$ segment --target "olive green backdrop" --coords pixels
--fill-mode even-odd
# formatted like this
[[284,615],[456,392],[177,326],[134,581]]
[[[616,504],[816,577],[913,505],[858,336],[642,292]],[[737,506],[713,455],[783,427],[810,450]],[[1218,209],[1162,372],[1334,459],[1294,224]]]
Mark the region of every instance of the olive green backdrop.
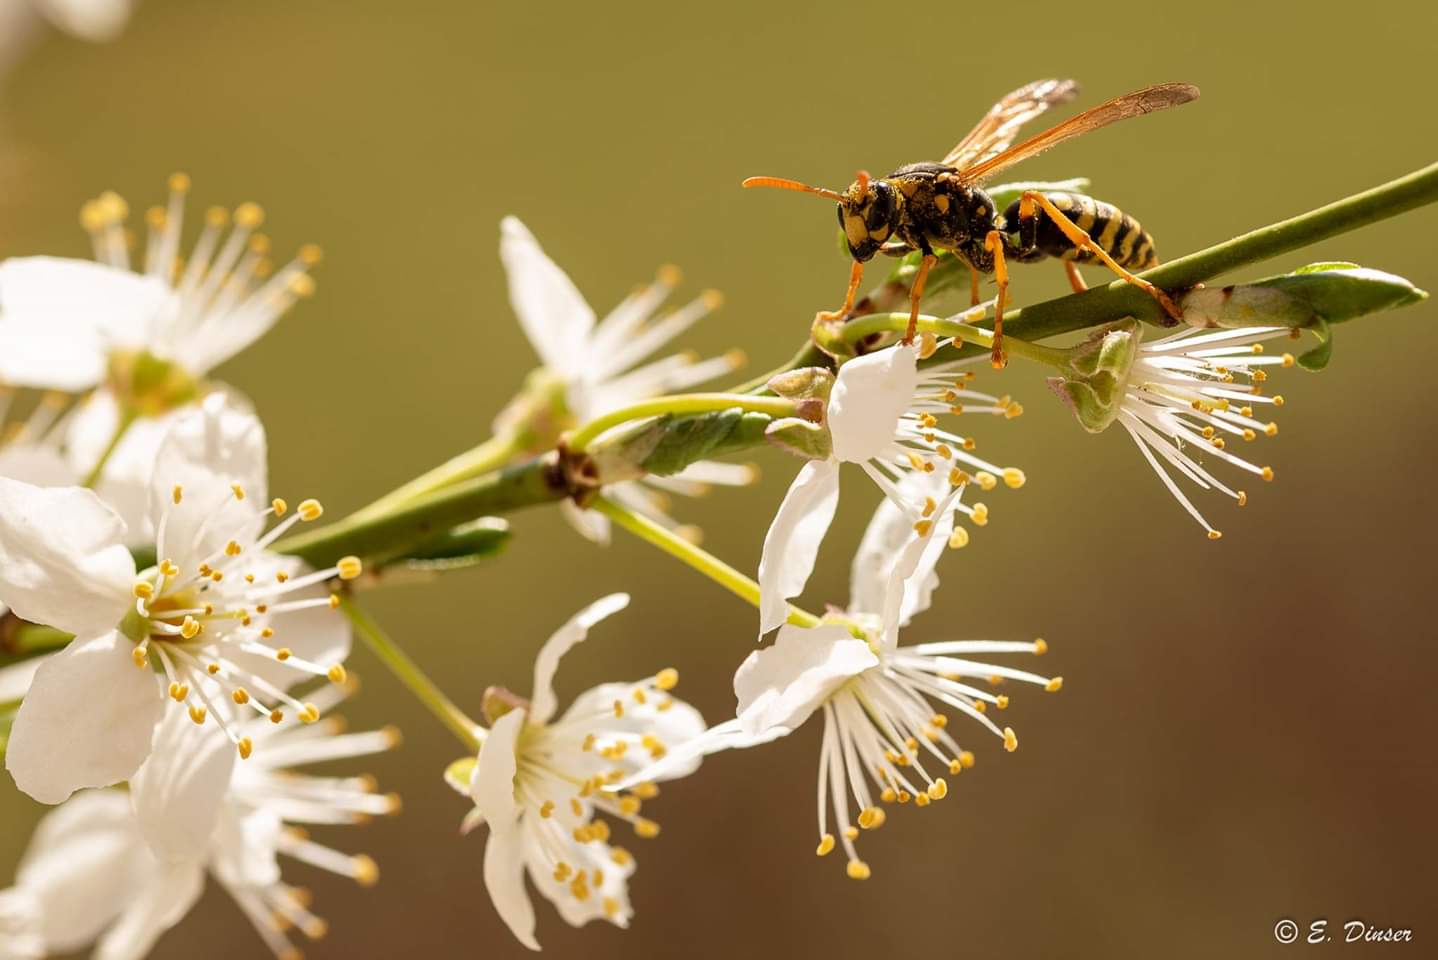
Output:
[[[1435,159],[1430,93],[1435,20],[1432,5],[1204,3],[1183,9],[1025,4],[522,4],[145,0],[121,41],[99,48],[49,34],[1,91],[0,254],[87,254],[75,214],[82,199],[114,187],[140,209],[160,199],[172,169],[193,175],[195,204],[262,201],[279,251],[312,239],[326,247],[317,296],[219,374],[252,395],[270,431],[273,490],[288,497],[322,496],[335,517],[478,439],[533,361],[509,310],[496,251],[498,219],[518,213],[601,310],[666,261],[683,265],[688,288],[721,287],[728,304],[686,343],[708,354],[741,345],[759,371],[789,357],[816,309],[836,303],[846,274],[829,207],[804,197],[738,191],[740,178],[765,172],[842,186],[860,164],[876,171],[942,154],[1000,93],[1042,75],[1079,77],[1087,104],[1147,83],[1181,78],[1204,88],[1199,103],[1084,138],[1019,169],[1023,177],[1091,176],[1097,193],[1141,217],[1169,258],[1377,183]],[[1282,371],[1282,434],[1261,446],[1279,476],[1238,515],[1225,499],[1202,501],[1227,536],[1214,544],[1171,502],[1124,435],[1085,436],[1021,363],[1003,377],[1029,414],[983,436],[1029,473],[1027,488],[988,495],[994,521],[941,570],[948,587],[908,635],[914,639],[1047,637],[1062,694],[1020,693],[1008,714],[1024,745],[1011,757],[989,743],[943,804],[897,816],[863,847],[875,878],[859,885],[813,854],[817,727],[761,751],[717,757],[652,805],[665,835],[638,849],[634,929],[570,929],[540,904],[539,940],[560,957],[766,956],[1256,957],[1315,948],[1276,946],[1271,930],[1281,916],[1413,927],[1418,943],[1386,951],[1416,958],[1434,949],[1435,806],[1432,449],[1433,304],[1340,328],[1334,366],[1322,375]],[[546,510],[515,516],[513,548],[493,566],[372,597],[374,610],[459,700],[473,706],[489,683],[526,690],[536,647],[573,610],[609,590],[631,590],[636,602],[565,661],[558,683],[565,698],[600,680],[678,666],[684,692],[713,719],[732,711],[731,672],[753,645],[754,611],[630,538],[595,549]],[[483,836],[458,837],[464,805],[439,779],[460,748],[361,650],[351,662],[368,683],[350,712],[357,726],[400,723],[408,740],[373,769],[406,803],[403,817],[327,836],[381,861],[382,884],[367,891],[296,866],[333,928],[315,957],[520,957],[479,879]],[[762,485],[677,506],[718,554],[749,570],[796,461],[761,452]],[[1268,265],[1348,258],[1438,287],[1437,211],[1426,209]],[[265,951],[238,911],[213,887],[196,912],[159,944],[157,957],[256,957]],[[876,495],[854,482],[806,600],[844,602],[848,558]],[[41,808],[5,790],[0,860],[8,872]],[[1014,288],[1020,303],[1063,291],[1058,268],[1019,267]]]

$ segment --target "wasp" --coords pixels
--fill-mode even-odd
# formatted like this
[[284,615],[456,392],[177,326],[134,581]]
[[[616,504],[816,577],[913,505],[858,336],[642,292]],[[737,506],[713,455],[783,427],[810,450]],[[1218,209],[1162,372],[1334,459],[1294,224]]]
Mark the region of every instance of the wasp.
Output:
[[843,193],[777,177],[751,177],[742,182],[744,187],[771,187],[821,195],[836,202],[839,222],[853,260],[845,301],[838,311],[819,313],[818,322],[842,318],[851,313],[865,264],[879,252],[897,257],[918,249],[924,255],[910,290],[910,316],[904,343],[913,342],[925,282],[940,250],[948,250],[970,268],[972,301],[977,304],[980,274],[993,274],[997,288],[992,356],[993,366],[1003,368],[1002,325],[1009,284],[1007,260],[1032,261],[1050,257],[1061,259],[1074,290],[1086,289],[1074,263],[1098,262],[1154,297],[1170,317],[1181,320],[1181,311],[1163,291],[1133,273],[1158,265],[1153,240],[1137,221],[1110,205],[1084,196],[1028,191],[1002,212],[980,185],[993,175],[1069,139],[1119,121],[1175,106],[1198,98],[1198,88],[1184,83],[1161,83],[1110,100],[1013,146],[1019,129],[1051,107],[1074,99],[1078,85],[1072,80],[1041,80],[1017,89],[1000,100],[940,162],[910,163],[879,179],[862,170]]

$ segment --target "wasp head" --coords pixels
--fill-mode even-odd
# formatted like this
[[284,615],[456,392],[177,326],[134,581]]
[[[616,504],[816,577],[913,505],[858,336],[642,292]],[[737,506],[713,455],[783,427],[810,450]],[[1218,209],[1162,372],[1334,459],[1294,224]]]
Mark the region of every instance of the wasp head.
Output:
[[837,204],[838,218],[852,257],[859,262],[869,261],[891,237],[899,219],[899,206],[896,191],[889,183],[881,179],[874,180],[863,170],[856,179],[840,197]]

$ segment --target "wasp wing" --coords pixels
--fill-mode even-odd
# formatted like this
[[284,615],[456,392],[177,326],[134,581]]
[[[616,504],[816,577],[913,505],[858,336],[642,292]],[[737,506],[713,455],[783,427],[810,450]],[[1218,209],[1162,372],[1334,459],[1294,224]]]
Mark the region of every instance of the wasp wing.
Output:
[[1001,153],[1010,147],[1020,127],[1040,115],[1052,106],[1070,101],[1078,94],[1078,84],[1072,80],[1047,79],[1031,83],[1008,94],[993,106],[984,117],[941,161],[944,165],[960,169],[974,166]]
[[1200,93],[1197,87],[1182,83],[1165,83],[1155,85],[1110,100],[1051,128],[997,155],[970,167],[960,169],[959,176],[962,181],[972,183],[982,180],[1023,160],[1037,155],[1066,140],[1125,119],[1173,107],[1196,99]]

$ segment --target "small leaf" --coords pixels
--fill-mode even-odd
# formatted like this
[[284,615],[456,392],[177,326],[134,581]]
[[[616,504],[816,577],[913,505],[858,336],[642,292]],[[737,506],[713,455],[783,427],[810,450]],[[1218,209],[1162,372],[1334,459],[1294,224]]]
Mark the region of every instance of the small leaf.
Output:
[[1310,264],[1288,275],[1256,282],[1271,289],[1283,291],[1308,303],[1316,314],[1329,324],[1342,323],[1355,318],[1420,302],[1429,295],[1401,276],[1378,270],[1345,263]]
[[658,434],[638,465],[646,472],[656,476],[667,476],[680,472],[694,462],[746,448],[760,442],[762,435],[772,418],[764,414],[733,409],[691,416],[666,418],[657,424]]
[[782,450],[804,459],[828,459],[832,453],[832,441],[829,431],[821,425],[795,417],[774,420],[765,431],[765,439]]

